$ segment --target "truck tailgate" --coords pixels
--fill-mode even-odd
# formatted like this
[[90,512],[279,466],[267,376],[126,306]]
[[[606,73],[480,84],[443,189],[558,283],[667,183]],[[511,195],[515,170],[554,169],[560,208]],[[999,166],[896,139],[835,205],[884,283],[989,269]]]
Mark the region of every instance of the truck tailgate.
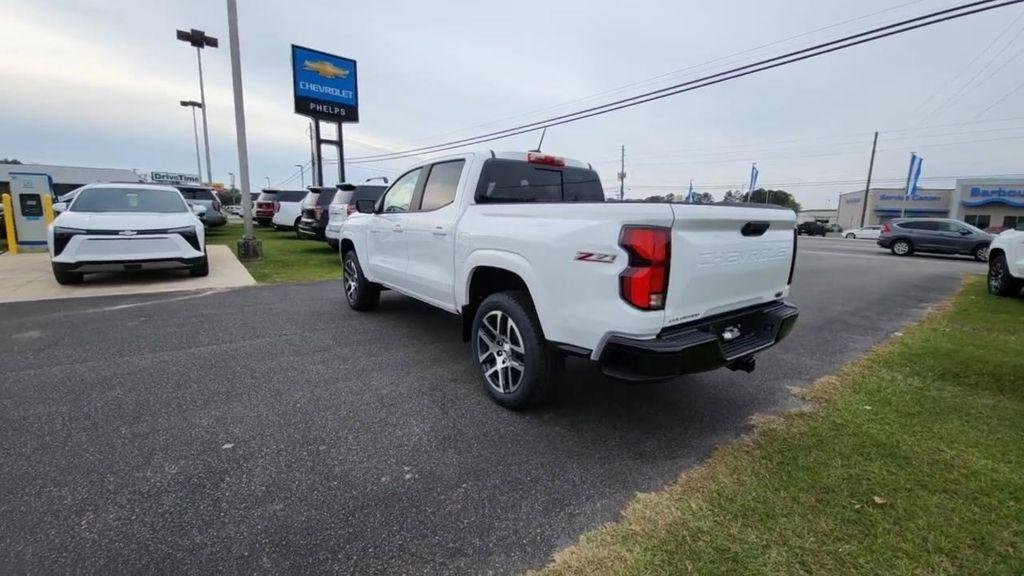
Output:
[[671,259],[664,325],[673,325],[692,321],[701,318],[779,299],[786,295],[795,247],[795,214],[792,210],[766,207],[673,204],[674,219],[671,241]]

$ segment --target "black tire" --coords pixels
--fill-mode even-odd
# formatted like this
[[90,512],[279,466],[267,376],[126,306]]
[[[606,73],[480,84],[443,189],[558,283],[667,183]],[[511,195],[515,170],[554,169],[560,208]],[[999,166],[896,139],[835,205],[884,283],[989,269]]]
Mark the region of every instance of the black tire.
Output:
[[516,291],[494,293],[485,299],[478,308],[474,317],[471,334],[473,359],[478,368],[483,388],[496,403],[508,409],[519,410],[541,403],[552,389],[551,376],[558,366],[547,350],[546,343],[537,315],[528,294]]
[[343,257],[343,283],[346,299],[351,308],[358,311],[368,311],[378,308],[380,300],[380,286],[367,280],[363,272],[355,251],[350,249]]
[[1010,275],[1006,259],[1003,254],[999,254],[989,259],[989,268],[987,285],[989,293],[997,296],[1008,297],[1016,296],[1020,291],[1024,281],[1016,278]]
[[193,277],[205,277],[209,275],[209,266],[208,257],[204,256],[200,263],[192,266],[189,270],[190,275]]
[[989,244],[976,246],[971,254],[974,259],[980,262],[987,262],[988,260]]
[[54,270],[53,272],[56,281],[62,285],[73,285],[82,283],[84,279],[84,273],[70,272]]
[[327,239],[327,242],[332,249],[336,251],[339,249],[339,244],[338,240],[331,239]]
[[849,233],[845,235],[846,240],[847,239],[856,239],[856,235],[852,233]]
[[909,256],[913,254],[914,250],[912,243],[908,240],[902,239],[892,242],[891,249],[892,253],[898,256]]
[[295,232],[297,238],[301,240],[305,237],[300,233],[299,228],[299,224],[301,219],[301,215],[300,217],[296,219],[293,225],[293,228]]

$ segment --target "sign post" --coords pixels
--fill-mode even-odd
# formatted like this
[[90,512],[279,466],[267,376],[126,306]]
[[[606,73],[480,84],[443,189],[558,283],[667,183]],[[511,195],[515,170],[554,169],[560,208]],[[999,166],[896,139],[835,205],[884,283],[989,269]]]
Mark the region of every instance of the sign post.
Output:
[[[338,150],[338,182],[345,182],[344,155],[342,123],[359,121],[358,104],[357,65],[355,60],[292,44],[291,51],[293,78],[294,108],[296,113],[313,119],[314,127],[313,133],[315,144],[314,166],[315,184],[323,187],[323,166],[321,148],[323,144],[335,146]],[[337,140],[324,138],[321,133],[320,121],[333,122],[337,128]]]

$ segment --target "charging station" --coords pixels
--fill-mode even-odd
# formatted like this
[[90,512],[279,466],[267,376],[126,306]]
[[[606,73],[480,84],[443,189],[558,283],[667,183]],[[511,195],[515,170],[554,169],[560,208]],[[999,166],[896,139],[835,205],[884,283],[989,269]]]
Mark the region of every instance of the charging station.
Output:
[[40,173],[22,173],[10,172],[10,189],[14,229],[18,251],[45,251],[47,246],[47,227],[52,216],[48,215],[48,205],[53,199],[51,175]]

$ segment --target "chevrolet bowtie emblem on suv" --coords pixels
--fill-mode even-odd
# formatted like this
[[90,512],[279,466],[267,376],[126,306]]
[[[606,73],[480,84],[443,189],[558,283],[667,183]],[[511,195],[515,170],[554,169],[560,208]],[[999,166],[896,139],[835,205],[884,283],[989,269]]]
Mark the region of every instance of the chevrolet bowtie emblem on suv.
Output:
[[305,70],[315,72],[320,76],[331,79],[336,78],[346,78],[350,71],[340,68],[339,68],[327,61],[318,61],[314,62],[308,61],[304,61],[303,67]]
[[131,230],[124,230],[119,232],[119,235],[126,236],[133,236],[137,234],[137,231]]

